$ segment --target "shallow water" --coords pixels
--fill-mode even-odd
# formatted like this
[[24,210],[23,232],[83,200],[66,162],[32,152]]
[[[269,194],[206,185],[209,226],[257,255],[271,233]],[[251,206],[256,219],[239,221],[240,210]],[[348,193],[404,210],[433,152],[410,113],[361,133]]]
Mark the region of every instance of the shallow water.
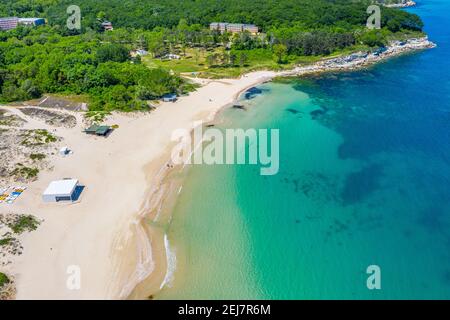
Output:
[[[363,71],[332,74],[258,86],[263,91],[243,96],[240,101],[247,109],[228,109],[217,120],[220,128],[276,128],[280,130],[280,172],[273,176],[260,176],[259,166],[245,165],[195,166],[189,171],[176,205],[168,238],[177,251],[177,269],[174,282],[162,291],[158,298],[220,299],[227,298],[322,299],[371,299],[450,298],[450,34],[448,30],[450,3],[444,0],[421,1],[416,8],[408,10],[417,13],[424,19],[430,39],[438,44],[438,48],[396,58]],[[377,264],[381,269],[381,290],[368,290],[366,267]]]

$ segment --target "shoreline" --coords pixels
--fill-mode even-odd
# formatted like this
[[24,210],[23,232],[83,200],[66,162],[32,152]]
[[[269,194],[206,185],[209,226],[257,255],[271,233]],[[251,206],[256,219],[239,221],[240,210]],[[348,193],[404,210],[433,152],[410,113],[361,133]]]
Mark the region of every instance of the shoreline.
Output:
[[[329,72],[344,71],[353,71],[374,65],[377,63],[402,54],[437,47],[434,43],[428,41],[427,37],[411,41],[407,40],[406,44],[393,43],[382,55],[377,56],[369,55],[363,58],[358,57],[349,61],[345,61],[345,58],[350,56],[329,59],[304,67],[297,67],[292,70],[287,71],[277,72],[273,75],[262,78],[244,88],[236,93],[233,98],[234,103],[249,89],[253,87],[280,77],[294,77],[315,74],[321,74]],[[171,270],[171,266],[166,266],[167,269],[163,280],[159,287],[155,287],[154,279],[148,279],[153,275],[150,271],[145,278],[138,282],[136,286],[126,298],[144,299],[150,296],[152,300],[166,285],[170,285],[167,280],[169,276],[173,277],[173,273],[177,270]],[[167,180],[171,179],[171,174],[175,171],[184,171],[184,166],[171,167],[160,180],[160,187],[169,184],[167,192],[181,191],[183,184],[182,180],[172,185]],[[158,195],[158,207],[160,211],[165,207],[169,207],[169,219],[173,219],[170,212],[177,200],[177,197]],[[214,121],[220,113],[224,111],[231,104],[227,104],[215,110],[207,119],[204,119],[203,124],[206,125]],[[164,237],[165,253],[167,261],[171,260],[174,253],[172,248],[167,247],[169,242],[167,233],[164,233]],[[151,294],[143,294],[147,290]],[[144,284],[149,281],[149,285]],[[141,287],[138,291],[135,289]],[[246,78],[246,75],[241,76]]]
[[[223,106],[232,103],[235,94],[275,73],[260,71],[241,79],[229,79],[221,81],[208,81],[198,90],[174,103],[163,103],[150,113],[128,114],[113,113],[105,122],[110,125],[117,124],[118,128],[107,138],[88,136],[81,133],[84,125],[79,122],[75,128],[51,128],[52,132],[62,139],[59,147],[67,146],[74,152],[70,156],[62,157],[55,153],[50,159],[54,170],[41,172],[37,180],[27,184],[27,191],[12,205],[0,205],[0,213],[32,213],[45,221],[37,230],[23,238],[24,254],[14,258],[13,264],[8,267],[8,273],[17,281],[17,299],[125,299],[133,289],[135,285],[152,270],[153,256],[164,257],[163,249],[157,245],[162,232],[159,228],[142,229],[141,225],[144,213],[157,202],[157,197],[148,193],[159,192],[164,196],[164,190],[160,190],[159,184],[165,173],[164,165],[170,154],[172,131],[182,128],[190,131],[195,121],[209,119]],[[76,178],[86,187],[77,203],[42,203],[41,195],[50,181],[65,177]],[[76,265],[81,269],[81,289],[69,290],[66,284],[68,278],[67,267]],[[22,129],[50,128],[44,122],[27,117],[20,111],[20,107],[3,107],[30,121]],[[159,271],[164,277],[165,270],[156,264],[153,275]]]
[[[25,212],[35,214],[46,222],[36,231],[23,238],[25,253],[14,261],[14,276],[17,280],[17,299],[112,299],[142,298],[136,291],[152,291],[145,288],[148,283],[158,292],[167,275],[167,252],[166,227],[170,225],[171,216],[163,213],[169,199],[177,199],[177,184],[170,181],[172,172],[176,173],[179,168],[172,168],[169,161],[172,144],[170,137],[173,130],[181,128],[192,130],[194,121],[211,122],[225,108],[231,104],[244,92],[252,87],[279,77],[299,76],[327,72],[356,70],[403,53],[434,47],[426,38],[392,46],[379,56],[355,54],[348,56],[324,60],[312,65],[297,67],[289,71],[258,71],[247,74],[238,79],[211,80],[196,79],[203,87],[174,103],[163,103],[151,113],[137,116],[114,113],[106,122],[119,125],[119,129],[106,139],[82,136],[78,127],[71,129],[58,129],[55,133],[64,138],[63,143],[74,149],[74,154],[68,158],[53,157],[53,171],[43,172],[17,203],[9,207],[1,206],[0,212]],[[42,204],[41,193],[49,181],[63,177],[77,177],[86,187],[79,202],[72,204]],[[82,273],[82,286],[80,290],[67,290],[67,267],[72,265],[80,266]]]
[[413,7],[417,5],[417,3],[413,1],[407,1],[407,2],[396,4],[385,4],[384,6],[391,8],[408,8]]

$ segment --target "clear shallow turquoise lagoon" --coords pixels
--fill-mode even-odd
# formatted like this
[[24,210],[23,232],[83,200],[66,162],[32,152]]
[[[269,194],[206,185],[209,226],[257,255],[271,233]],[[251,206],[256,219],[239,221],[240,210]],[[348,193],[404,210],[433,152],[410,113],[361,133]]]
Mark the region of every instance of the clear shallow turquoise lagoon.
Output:
[[[188,173],[178,200],[168,234],[177,255],[177,267],[172,287],[163,290],[158,298],[219,299],[411,299],[450,298],[450,7],[450,2],[443,0],[419,0],[416,8],[409,10],[423,17],[429,37],[438,44],[438,48],[396,58],[363,71],[332,74],[261,85],[262,93],[250,99],[241,98],[247,110],[227,109],[217,121],[219,128],[280,128],[280,172],[273,176],[260,176],[258,166],[245,165],[225,166],[194,166]],[[377,264],[381,269],[381,290],[369,291],[366,286],[366,267]]]

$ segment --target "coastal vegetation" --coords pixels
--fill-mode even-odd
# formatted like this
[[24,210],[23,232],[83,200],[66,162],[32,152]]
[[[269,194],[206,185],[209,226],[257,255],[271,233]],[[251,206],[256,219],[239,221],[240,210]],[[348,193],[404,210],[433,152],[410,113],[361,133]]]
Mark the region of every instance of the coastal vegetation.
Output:
[[57,141],[57,138],[52,134],[46,130],[44,129],[37,129],[35,130],[31,130],[25,131],[22,135],[23,139],[21,143],[21,145],[26,146],[37,146],[52,143]]
[[89,111],[85,113],[85,118],[91,122],[97,124],[102,123],[106,118],[106,117],[110,115],[111,113],[107,111]]
[[19,235],[25,232],[31,232],[35,230],[36,230],[40,223],[33,215],[16,215],[12,220],[7,222],[7,225],[14,233]]
[[15,289],[13,283],[13,281],[4,273],[0,272],[0,300],[8,300],[13,298],[15,293]]
[[[21,255],[23,251],[23,247],[20,240],[19,236],[26,232],[31,232],[36,230],[40,224],[40,222],[34,215],[9,213],[7,214],[0,214],[0,228],[5,232],[0,239],[0,265],[3,266],[11,263],[11,257],[14,256]],[[0,271],[0,300],[9,299],[13,298],[15,293],[15,288],[14,281],[6,274]]]
[[8,284],[10,281],[8,277],[7,278],[6,274],[0,272],[0,290],[2,289],[4,285]]
[[34,161],[34,160],[38,161],[42,160],[46,158],[46,155],[41,153],[32,153],[34,154],[30,154],[30,159]]
[[[0,109],[0,126],[20,126],[23,124],[24,120],[11,113],[7,112],[6,110]],[[1,130],[0,132],[1,134]]]
[[[396,9],[382,7],[381,30],[368,30],[366,26],[368,1],[328,0],[233,0],[219,1],[207,0],[189,1],[167,0],[144,0],[140,1],[122,0],[99,1],[83,0],[78,1],[82,16],[80,30],[69,30],[66,26],[67,15],[66,8],[73,3],[68,0],[7,0],[0,3],[0,16],[37,16],[46,18],[49,25],[36,28],[20,27],[0,34],[0,101],[6,102],[39,98],[44,93],[87,95],[90,111],[104,111],[119,110],[124,111],[145,110],[149,108],[149,100],[157,99],[168,93],[182,94],[194,90],[195,86],[181,77],[188,72],[214,78],[236,76],[248,71],[262,69],[286,69],[298,64],[314,62],[324,57],[360,50],[367,50],[387,44],[389,40],[419,36],[424,25],[418,16]],[[219,32],[209,29],[209,24],[218,21],[254,24],[260,28],[260,34]],[[115,27],[113,31],[104,31],[101,23],[107,20],[111,21]],[[136,49],[145,50],[150,54],[143,56],[129,54]]]
[[39,172],[39,169],[37,168],[32,167],[28,167],[20,163],[16,164],[16,168],[12,171],[10,175],[16,179],[14,180],[30,180],[34,179],[38,176]]
[[[5,248],[16,244],[20,242],[17,236],[19,236],[25,232],[31,232],[36,230],[40,224],[40,221],[36,217],[32,215],[22,214],[0,214],[0,227],[4,228],[9,231],[5,233],[5,237],[0,239],[0,247]],[[15,251],[9,252],[20,254],[21,250],[16,250],[20,247],[15,245]]]
[[122,61],[124,52],[127,52],[126,59],[128,59],[128,50],[120,44],[100,44],[100,37],[94,40],[89,40],[89,34],[74,36],[61,36],[52,27],[43,27],[38,29],[27,29],[5,32],[7,38],[0,45],[1,58],[0,63],[0,78],[1,92],[0,99],[4,101],[11,101],[32,99],[40,97],[42,93],[55,92],[74,94],[88,93],[91,100],[90,106],[92,110],[101,109],[117,109],[126,111],[146,108],[145,100],[157,97],[182,87],[182,80],[178,77],[170,75],[168,71],[161,69],[150,69],[141,64]]
[[[8,129],[1,130],[1,134],[2,138],[0,142],[0,162],[2,165],[0,169],[0,186],[4,186],[14,182],[28,182],[37,179],[40,172],[49,168],[49,161],[52,155],[56,154],[59,151],[57,143],[61,138],[56,136],[52,133],[44,129],[25,130],[18,127],[8,127]],[[43,111],[47,110],[39,109]]]

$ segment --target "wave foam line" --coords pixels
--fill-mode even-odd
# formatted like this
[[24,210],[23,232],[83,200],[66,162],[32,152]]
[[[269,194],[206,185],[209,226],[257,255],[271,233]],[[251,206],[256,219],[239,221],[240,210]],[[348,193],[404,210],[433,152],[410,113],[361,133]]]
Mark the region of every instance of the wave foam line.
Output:
[[170,247],[170,245],[167,234],[165,234],[164,237],[164,241],[166,252],[167,265],[165,278],[164,279],[160,286],[160,289],[164,288],[165,286],[170,287],[172,286],[176,269],[176,255],[175,250]]

